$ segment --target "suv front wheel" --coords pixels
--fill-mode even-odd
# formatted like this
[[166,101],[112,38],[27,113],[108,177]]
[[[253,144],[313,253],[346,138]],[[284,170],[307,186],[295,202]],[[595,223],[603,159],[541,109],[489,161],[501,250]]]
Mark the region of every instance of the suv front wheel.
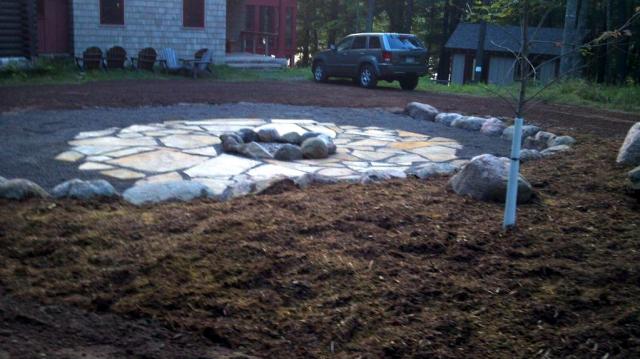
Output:
[[419,77],[415,76],[409,76],[411,77],[406,77],[399,79],[400,85],[403,90],[410,91],[414,90],[417,86],[419,81]]
[[376,88],[377,84],[377,77],[375,73],[375,70],[371,64],[365,64],[361,66],[359,74],[359,83],[361,87],[365,88],[372,89]]
[[314,81],[321,83],[327,82],[328,78],[328,74],[327,73],[325,64],[323,62],[319,62],[317,63],[316,63],[313,69]]

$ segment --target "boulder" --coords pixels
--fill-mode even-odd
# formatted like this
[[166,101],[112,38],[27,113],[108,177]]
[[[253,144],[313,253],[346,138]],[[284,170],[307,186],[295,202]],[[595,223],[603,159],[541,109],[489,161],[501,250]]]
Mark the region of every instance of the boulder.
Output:
[[377,169],[369,170],[361,175],[358,182],[362,184],[368,184],[376,182],[386,181],[394,179],[404,179],[407,177],[406,173],[400,170],[392,169],[387,169],[383,170]]
[[301,149],[303,153],[304,158],[311,159],[321,159],[329,157],[329,147],[327,143],[324,138],[318,137],[314,137],[306,140],[302,143]]
[[193,181],[173,181],[175,182],[153,183],[143,184],[129,188],[123,193],[123,197],[126,201],[138,206],[141,205],[159,203],[169,201],[189,201],[198,198],[208,197],[212,195],[207,187],[200,183]]
[[447,176],[455,174],[460,168],[450,163],[430,163],[408,171],[408,174],[419,178],[420,179],[427,179],[435,177],[443,176]]
[[238,152],[240,146],[244,143],[243,141],[238,135],[234,134],[223,134],[220,138],[222,142],[222,147],[225,152],[234,153]]
[[570,147],[566,145],[558,145],[560,146],[556,146],[550,147],[540,152],[543,157],[548,157],[556,155],[564,152],[571,151],[571,147]]
[[[640,195],[640,166],[639,166],[634,169],[634,170],[630,171],[628,175],[630,182],[630,188],[635,194]],[[640,201],[640,197],[639,195],[638,198]]]
[[87,200],[85,199],[104,197],[116,197],[118,194],[114,187],[108,182],[104,180],[97,180],[85,181],[78,179],[73,179],[55,186],[52,192],[53,197],[58,198],[71,198]]
[[332,155],[336,153],[337,151],[337,147],[334,143],[332,138],[327,135],[323,134],[317,136],[324,141],[325,141],[326,144],[328,149],[329,155]]
[[229,185],[220,197],[219,200],[225,201],[250,194],[255,190],[255,183],[247,178],[237,179],[234,184]]
[[[522,129],[522,138],[523,142],[527,137],[534,136],[540,131],[540,128],[536,126],[530,125],[524,125]],[[509,126],[504,130],[502,134],[502,138],[511,141],[513,138],[515,127],[513,126]]]
[[543,156],[538,150],[532,149],[523,149],[520,154],[520,158],[521,162],[525,162],[539,160],[543,158]]
[[434,107],[430,105],[416,102],[411,102],[413,103],[409,103],[405,109],[405,113],[411,117],[417,120],[428,121],[432,122],[435,121],[435,117],[439,114],[439,111]]
[[563,145],[568,146],[570,146],[576,143],[576,141],[573,137],[569,136],[559,136],[548,140],[547,145],[549,147],[554,147]]
[[524,147],[526,148],[538,150],[543,150],[549,147],[549,142],[558,137],[554,134],[549,132],[544,131],[540,131],[534,135],[536,136],[529,136],[525,138]]
[[435,121],[435,122],[440,123],[447,126],[451,126],[452,123],[456,120],[465,116],[462,115],[457,113],[441,113],[436,116]]
[[[510,165],[510,160],[506,158],[499,158],[489,154],[485,154],[474,158],[457,174],[450,180],[449,185],[457,194],[471,197],[478,200],[487,201],[504,202],[506,197],[507,184]],[[527,203],[532,199],[533,193],[532,187],[524,177],[520,176],[518,183],[518,203]]]
[[250,142],[252,143],[244,144],[239,146],[237,152],[242,155],[250,158],[257,159],[272,159],[273,157],[269,151],[263,147],[263,146],[256,142]]
[[300,143],[302,143],[308,139],[320,136],[323,134],[316,132],[306,132],[301,136]]
[[243,143],[248,143],[255,142],[259,141],[259,137],[257,133],[250,128],[243,128],[245,129],[240,129],[237,133],[241,138]]
[[274,157],[276,160],[285,161],[294,161],[299,160],[303,158],[303,153],[300,147],[295,145],[290,144],[286,144],[282,146],[275,152]]
[[479,131],[487,120],[486,118],[474,117],[470,116],[468,117],[462,117],[455,120],[451,123],[451,127],[458,128],[473,131]]
[[617,159],[617,163],[627,165],[640,165],[640,121],[632,126],[628,133],[622,146],[619,151]]
[[300,145],[302,142],[302,137],[299,133],[295,132],[289,132],[280,137],[280,141],[286,143],[297,145]]
[[498,137],[501,136],[506,126],[503,121],[496,118],[490,118],[485,121],[480,130],[481,133],[490,136]]
[[50,196],[42,187],[31,181],[24,179],[13,179],[11,180],[0,181],[0,198],[16,200],[22,200],[30,198],[46,198]]
[[7,179],[1,176],[0,177],[0,184],[7,181]]
[[258,135],[260,141],[263,142],[278,142],[280,136],[278,132],[275,128],[263,128],[259,130]]

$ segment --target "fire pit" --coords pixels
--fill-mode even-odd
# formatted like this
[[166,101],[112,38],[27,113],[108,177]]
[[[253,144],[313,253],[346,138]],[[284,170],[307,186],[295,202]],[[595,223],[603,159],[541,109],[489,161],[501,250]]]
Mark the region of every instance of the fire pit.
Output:
[[331,155],[336,153],[337,148],[332,139],[328,136],[324,134],[309,131],[305,132],[289,132],[281,135],[275,127],[263,126],[255,130],[250,128],[242,129],[232,133],[223,134],[220,138],[222,142],[222,147],[225,152],[235,154],[254,159],[275,159],[281,161],[294,161],[302,159],[322,159],[327,158]]

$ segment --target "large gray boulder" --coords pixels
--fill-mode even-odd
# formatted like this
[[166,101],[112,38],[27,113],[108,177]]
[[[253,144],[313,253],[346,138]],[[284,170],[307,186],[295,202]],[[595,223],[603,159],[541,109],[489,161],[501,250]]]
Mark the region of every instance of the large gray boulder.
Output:
[[[522,129],[522,141],[524,142],[525,139],[530,136],[535,136],[540,130],[540,128],[536,126],[532,125],[524,125]],[[515,125],[514,127],[513,125],[508,127],[504,130],[502,134],[502,138],[508,140],[512,140],[514,135],[515,129]]]
[[547,144],[548,147],[554,147],[563,145],[568,146],[570,146],[576,143],[576,141],[573,137],[569,136],[559,136],[549,140]]
[[433,122],[438,114],[440,112],[436,108],[430,105],[416,102],[412,102],[406,106],[405,113],[415,119],[424,121],[428,121]]
[[222,145],[223,149],[225,152],[234,153],[238,152],[238,151],[240,147],[244,142],[241,137],[236,134],[224,134],[220,136],[220,140],[222,141]]
[[[508,158],[499,158],[493,155],[485,154],[474,158],[456,175],[450,180],[449,185],[458,195],[469,196],[475,199],[484,201],[505,202],[510,162]],[[527,203],[532,199],[533,193],[532,187],[524,177],[520,176],[518,183],[518,203]]]
[[485,121],[480,130],[481,133],[485,135],[497,137],[501,136],[506,126],[503,121],[496,118],[490,118]]
[[98,180],[85,181],[78,179],[73,179],[55,186],[52,192],[53,197],[58,198],[68,198],[83,199],[83,200],[102,197],[105,198],[118,196],[118,194],[114,187],[108,182],[102,179]]
[[223,193],[218,199],[222,201],[227,201],[231,199],[248,195],[255,191],[255,182],[254,182],[247,178],[240,178],[235,182],[227,187]]
[[419,178],[424,180],[436,177],[443,176],[447,176],[455,174],[460,168],[450,163],[428,163],[428,164],[409,170],[408,174]]
[[271,153],[261,145],[256,142],[251,142],[251,143],[240,145],[237,150],[237,152],[247,157],[255,159],[272,159],[273,157]]
[[237,133],[241,138],[244,143],[258,142],[259,138],[258,134],[253,130],[254,129],[249,128],[244,128],[237,131]]
[[280,136],[278,132],[275,128],[263,128],[259,130],[258,135],[260,141],[263,142],[276,142],[279,140]]
[[304,158],[311,159],[323,159],[329,157],[329,147],[327,141],[319,136],[307,139],[302,143],[301,148]]
[[0,183],[6,182],[7,180],[7,179],[1,176],[0,177]]
[[294,161],[299,160],[303,158],[303,153],[300,147],[295,145],[289,144],[284,144],[275,152],[274,157],[276,160],[283,161]]
[[524,147],[527,148],[537,150],[543,150],[550,146],[549,145],[550,142],[556,139],[556,135],[552,133],[544,131],[540,131],[534,135],[536,136],[529,136],[525,138]]
[[156,183],[152,183],[135,186],[128,189],[123,193],[123,197],[126,201],[138,206],[146,204],[151,204],[170,201],[189,201],[198,198],[208,197],[211,196],[209,189],[204,185],[200,183],[192,181],[173,181],[175,182]]
[[463,117],[465,117],[463,115],[456,113],[440,113],[435,117],[435,121],[436,123],[440,123],[442,124],[450,127],[454,121]]
[[11,180],[0,181],[0,198],[16,200],[22,200],[30,198],[46,198],[50,196],[42,187],[31,181],[24,179],[13,179]]
[[625,165],[640,165],[640,121],[631,127],[622,146],[619,151],[617,159],[617,163]]
[[297,145],[299,145],[303,142],[302,137],[299,133],[295,132],[290,132],[285,134],[280,137],[280,141],[286,143]]
[[462,117],[455,120],[451,123],[451,127],[463,129],[471,131],[480,131],[480,130],[487,120],[486,118],[474,117],[471,116],[467,117]]

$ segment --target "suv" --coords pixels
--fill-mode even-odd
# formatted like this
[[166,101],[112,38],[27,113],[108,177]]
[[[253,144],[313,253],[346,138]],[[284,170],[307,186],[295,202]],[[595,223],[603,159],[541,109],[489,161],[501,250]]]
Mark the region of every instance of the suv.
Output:
[[422,44],[415,35],[388,33],[364,33],[349,35],[335,46],[331,45],[331,49],[319,53],[314,56],[312,69],[315,82],[326,82],[329,77],[350,77],[363,88],[375,88],[378,80],[393,81],[399,81],[403,90],[413,90],[418,86],[419,77],[427,74],[427,52]]

